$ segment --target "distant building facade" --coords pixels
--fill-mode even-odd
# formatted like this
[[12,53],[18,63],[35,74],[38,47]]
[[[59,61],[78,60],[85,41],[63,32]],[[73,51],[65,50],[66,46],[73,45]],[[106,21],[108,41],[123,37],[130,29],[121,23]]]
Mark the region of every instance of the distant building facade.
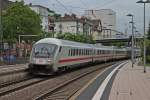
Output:
[[[96,32],[98,33],[95,33],[94,36],[95,40],[96,39],[111,38],[113,34],[114,34],[112,30],[116,30],[116,12],[115,12],[111,9],[102,9],[98,10],[87,10],[85,11],[85,15],[83,15],[92,20],[101,20],[101,25],[102,25],[101,29],[102,27],[102,32],[100,33]],[[99,34],[97,35],[95,35],[95,34]]]
[[84,34],[89,35],[92,29],[92,25],[91,27],[90,23],[85,22],[87,21],[86,19],[82,17],[83,18],[78,18],[75,14],[69,15],[65,14],[64,17],[62,17],[56,20],[55,23],[55,32],[58,33],[58,32],[61,33],[65,33],[80,34]]
[[7,7],[14,2],[7,0],[0,0],[0,4],[1,2],[0,7],[2,10],[3,10],[7,8]]
[[49,32],[49,12],[50,12],[49,8],[39,5],[34,5],[30,4],[29,7],[38,14],[39,14],[42,22],[41,26],[42,25],[43,32],[44,31]]

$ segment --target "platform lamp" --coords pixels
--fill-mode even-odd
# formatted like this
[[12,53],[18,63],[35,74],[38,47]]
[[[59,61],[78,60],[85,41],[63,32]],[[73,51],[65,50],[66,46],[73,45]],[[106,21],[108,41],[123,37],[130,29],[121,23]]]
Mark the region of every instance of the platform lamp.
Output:
[[132,21],[130,22],[132,25],[132,40],[131,53],[131,57],[132,65],[132,69],[134,66],[134,22],[133,17],[135,17],[131,14],[129,14],[126,16],[132,17]]
[[145,34],[145,9],[146,3],[150,3],[150,0],[139,0],[141,1],[137,1],[136,3],[140,3],[144,5],[144,34],[143,32],[144,36],[143,34],[144,41],[143,45],[144,43],[144,50],[143,54],[144,58],[143,65],[144,63],[144,73],[146,73],[146,47]]

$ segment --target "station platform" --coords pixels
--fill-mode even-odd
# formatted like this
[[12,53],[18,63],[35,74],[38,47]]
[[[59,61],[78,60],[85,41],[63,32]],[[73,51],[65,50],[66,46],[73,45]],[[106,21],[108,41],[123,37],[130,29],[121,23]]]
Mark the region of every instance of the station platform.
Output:
[[141,66],[137,66],[139,65],[136,63],[135,63],[133,68],[131,67],[131,63],[130,61],[126,61],[126,62],[115,65],[108,69],[104,71],[104,72],[97,76],[90,82],[72,97],[71,98],[70,100],[150,100],[150,69],[148,66],[146,69],[146,73],[144,73],[143,68],[145,67]]
[[144,73],[143,66],[139,66],[138,67],[137,62],[132,69],[131,64],[131,62],[130,62],[125,65],[125,66],[121,68],[116,76],[112,86],[112,88],[110,92],[109,99],[107,100],[150,100],[150,69],[148,66],[146,69],[146,73]]

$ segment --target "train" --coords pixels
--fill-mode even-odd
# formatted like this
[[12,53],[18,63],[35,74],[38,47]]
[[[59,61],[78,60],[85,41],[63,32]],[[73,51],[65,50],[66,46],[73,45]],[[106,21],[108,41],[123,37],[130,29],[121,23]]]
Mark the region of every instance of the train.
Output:
[[[114,46],[105,46],[98,44],[88,44],[84,43],[76,42],[54,38],[45,38],[38,41],[33,45],[32,50],[30,55],[29,66],[28,64],[30,72],[34,74],[45,75],[50,75],[59,72],[64,71],[70,68],[77,67],[78,67],[83,64],[93,63],[100,62],[106,62],[111,60],[115,60],[124,59],[130,58],[131,54],[131,49],[127,48],[118,48]],[[140,50],[138,49],[135,50],[136,57],[140,56]]]

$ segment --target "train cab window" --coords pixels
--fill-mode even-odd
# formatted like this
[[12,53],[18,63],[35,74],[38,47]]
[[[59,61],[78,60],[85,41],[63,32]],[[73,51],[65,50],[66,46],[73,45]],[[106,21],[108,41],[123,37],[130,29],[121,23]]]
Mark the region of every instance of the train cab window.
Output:
[[33,50],[33,56],[36,58],[46,58],[53,57],[55,53],[57,46],[52,44],[40,43],[41,44],[34,45]]

